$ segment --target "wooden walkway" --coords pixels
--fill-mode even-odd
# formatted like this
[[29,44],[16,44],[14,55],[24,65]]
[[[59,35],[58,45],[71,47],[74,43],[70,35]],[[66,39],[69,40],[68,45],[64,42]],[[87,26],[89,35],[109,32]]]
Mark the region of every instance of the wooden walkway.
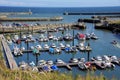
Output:
[[18,69],[18,66],[15,60],[9,47],[6,41],[6,40],[3,35],[0,35],[0,37],[2,41],[1,40],[3,48],[5,52],[6,57],[10,68],[11,69],[13,70]]

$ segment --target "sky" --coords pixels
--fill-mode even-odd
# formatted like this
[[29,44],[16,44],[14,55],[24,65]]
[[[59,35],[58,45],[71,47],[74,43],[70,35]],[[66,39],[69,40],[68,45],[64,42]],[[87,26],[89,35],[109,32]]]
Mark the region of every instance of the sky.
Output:
[[18,6],[22,7],[20,6],[27,7],[101,7],[116,6],[120,6],[120,0],[0,0],[0,6]]

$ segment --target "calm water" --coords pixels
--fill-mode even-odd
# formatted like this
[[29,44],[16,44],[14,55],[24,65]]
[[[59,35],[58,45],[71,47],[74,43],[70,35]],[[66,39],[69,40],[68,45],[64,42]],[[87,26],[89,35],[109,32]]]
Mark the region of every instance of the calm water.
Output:
[[[18,12],[19,11],[28,11],[30,9],[33,13],[33,14],[29,16],[27,15],[8,16],[11,17],[48,17],[61,16],[65,19],[63,21],[53,22],[48,22],[50,21],[44,22],[37,22],[41,24],[52,23],[71,23],[78,22],[76,21],[80,18],[89,18],[92,16],[88,15],[72,15],[68,16],[61,14],[66,11],[69,12],[114,12],[112,11],[116,12],[120,11],[120,7],[109,7],[103,8],[105,7],[100,8],[27,8],[21,7],[23,8],[15,7],[0,7],[0,12],[5,12],[14,11]],[[85,42],[86,45],[89,42],[93,50],[92,51],[90,54],[90,58],[94,56],[103,55],[115,55],[119,57],[120,57],[120,49],[116,47],[109,43],[114,39],[120,42],[120,35],[118,35],[114,34],[109,31],[105,30],[95,30],[93,26],[93,24],[86,23],[87,29],[85,30],[75,30],[75,35],[77,32],[86,33],[90,33],[94,31],[94,33],[100,38],[97,40],[90,40]],[[68,54],[63,51],[61,54],[57,54],[55,55],[49,54],[46,52],[41,53],[40,57],[39,55],[39,60],[42,59],[47,60],[51,60],[55,61],[58,57],[59,58],[67,62],[73,57],[79,58],[83,57],[87,59],[87,54],[85,53],[79,52],[79,51],[75,54]],[[120,72],[120,66],[116,66],[114,70],[96,70],[95,73],[96,75],[101,73],[108,77],[115,77],[120,78],[119,76]],[[86,71],[82,71],[77,68],[79,67],[74,67],[72,71],[71,71],[75,76],[76,74],[85,75],[86,73]],[[19,57],[15,57],[15,59],[17,62],[18,63],[22,61],[27,61],[27,54],[23,54],[25,55]],[[34,61],[35,63],[35,55],[34,57],[32,53],[29,53],[29,62]],[[34,46],[38,44],[41,44],[42,46],[46,43],[41,42],[41,43],[36,42],[34,43],[29,43],[29,46]],[[53,35],[62,35],[62,33],[60,32],[56,33],[53,33]],[[60,69],[62,73],[65,69],[66,73],[68,70],[64,68],[60,68]],[[64,41],[61,43],[68,44],[72,45],[72,42],[64,42]],[[27,45],[23,42],[22,43],[22,47],[23,45],[26,49],[27,47]],[[73,29],[65,32],[66,33],[68,33],[68,32],[72,34]],[[33,33],[34,37],[39,37],[40,34],[34,34]],[[78,40],[75,40],[75,45],[78,44]],[[33,23],[37,23],[35,22],[25,22],[30,24]],[[60,42],[54,42],[57,46],[59,43]],[[53,41],[51,41],[47,44],[53,43]],[[10,48],[13,49],[13,47],[11,44]],[[6,22],[9,23],[11,22]],[[25,23],[24,21],[23,23]],[[6,24],[5,22],[4,24]],[[18,46],[20,46],[19,44]]]

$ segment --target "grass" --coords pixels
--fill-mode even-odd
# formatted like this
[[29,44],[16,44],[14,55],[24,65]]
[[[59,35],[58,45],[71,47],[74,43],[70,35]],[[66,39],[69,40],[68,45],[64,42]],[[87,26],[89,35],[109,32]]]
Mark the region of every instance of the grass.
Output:
[[[20,70],[11,70],[7,68],[6,67],[4,63],[4,59],[2,54],[2,50],[1,49],[2,49],[0,45],[0,79],[1,80],[107,80],[103,75],[99,75],[99,76],[92,75],[89,73],[88,72],[86,76],[81,76],[79,75],[75,77],[73,77],[71,73],[65,74],[67,73],[63,74],[65,73],[53,72],[46,72],[42,73],[30,71],[28,70],[24,71]],[[111,79],[114,80],[116,79]]]

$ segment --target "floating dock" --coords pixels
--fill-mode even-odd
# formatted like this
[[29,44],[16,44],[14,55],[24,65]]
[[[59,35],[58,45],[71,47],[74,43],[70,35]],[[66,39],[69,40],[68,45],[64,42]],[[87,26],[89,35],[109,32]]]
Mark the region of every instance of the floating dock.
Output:
[[18,69],[18,66],[15,60],[9,47],[3,35],[0,35],[1,40],[4,51],[8,62],[9,67],[11,70],[15,70]]

